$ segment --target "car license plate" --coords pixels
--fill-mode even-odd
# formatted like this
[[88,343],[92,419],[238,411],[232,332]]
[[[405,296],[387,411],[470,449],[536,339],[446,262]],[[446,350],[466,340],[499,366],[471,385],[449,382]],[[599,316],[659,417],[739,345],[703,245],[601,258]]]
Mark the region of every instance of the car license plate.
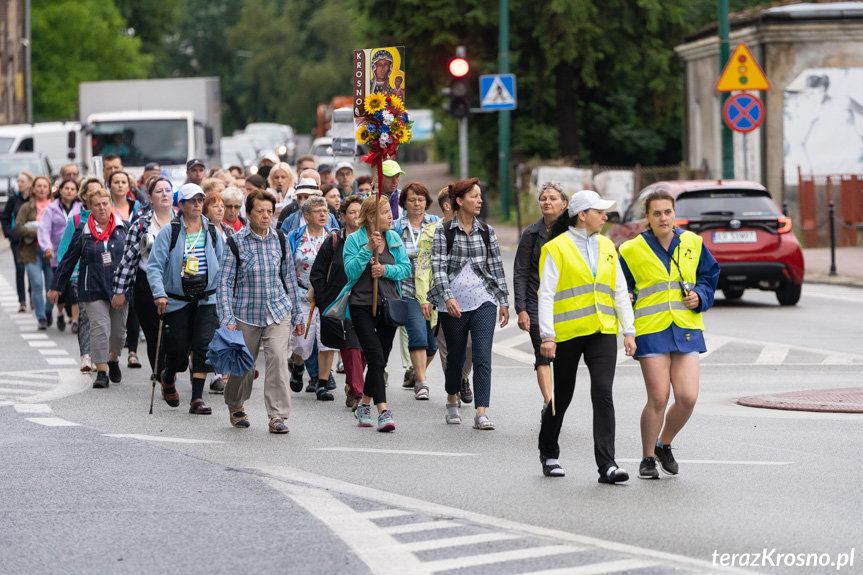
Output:
[[713,232],[713,243],[755,243],[757,240],[756,231],[721,231],[719,232]]

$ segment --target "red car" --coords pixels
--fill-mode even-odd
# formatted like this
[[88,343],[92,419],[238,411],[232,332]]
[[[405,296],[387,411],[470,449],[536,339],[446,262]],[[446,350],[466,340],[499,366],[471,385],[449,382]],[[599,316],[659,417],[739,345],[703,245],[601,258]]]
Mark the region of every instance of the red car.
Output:
[[660,181],[644,189],[622,218],[612,214],[608,221],[614,223],[606,234],[617,246],[641,233],[647,226],[643,200],[651,192],[660,188],[669,192],[675,199],[675,225],[700,235],[705,245],[720,264],[721,271],[718,285],[727,300],[739,299],[747,288],[775,291],[780,305],[794,305],[799,301],[804,274],[804,262],[801,246],[792,231],[792,221],[782,211],[765,187],[757,183],[739,180]]

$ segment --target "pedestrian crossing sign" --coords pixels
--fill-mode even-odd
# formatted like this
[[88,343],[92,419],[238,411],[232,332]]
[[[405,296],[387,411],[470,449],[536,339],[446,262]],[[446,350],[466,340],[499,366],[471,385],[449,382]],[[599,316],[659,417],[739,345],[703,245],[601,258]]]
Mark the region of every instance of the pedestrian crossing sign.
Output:
[[770,90],[770,84],[762,70],[745,44],[740,42],[727,62],[715,88],[716,92],[725,92],[749,90]]
[[480,91],[481,109],[486,110],[513,110],[517,108],[515,74],[499,74],[497,75],[486,75],[480,76]]

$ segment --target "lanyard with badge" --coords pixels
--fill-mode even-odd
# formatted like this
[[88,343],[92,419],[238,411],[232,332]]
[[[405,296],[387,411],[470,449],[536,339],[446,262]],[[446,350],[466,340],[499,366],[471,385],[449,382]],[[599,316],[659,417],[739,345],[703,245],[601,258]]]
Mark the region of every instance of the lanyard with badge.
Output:
[[193,240],[189,243],[189,236],[187,232],[186,237],[186,245],[184,248],[184,258],[181,276],[187,278],[193,277],[197,275],[199,268],[199,259],[195,255],[191,255],[195,248],[203,232],[203,225]]
[[418,242],[422,232],[422,224],[421,222],[419,230],[415,235],[409,221],[408,221],[406,226],[408,231],[411,238],[412,245],[412,249],[408,251],[408,255],[410,259],[416,259],[418,252]]

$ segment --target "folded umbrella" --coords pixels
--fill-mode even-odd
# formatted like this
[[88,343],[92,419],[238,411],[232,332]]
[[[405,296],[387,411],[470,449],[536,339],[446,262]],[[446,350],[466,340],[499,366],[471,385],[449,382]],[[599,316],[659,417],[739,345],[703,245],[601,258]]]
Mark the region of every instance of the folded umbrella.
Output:
[[222,326],[215,333],[207,353],[207,360],[216,373],[242,375],[253,367],[253,358],[245,343],[242,332],[238,330],[232,331]]

